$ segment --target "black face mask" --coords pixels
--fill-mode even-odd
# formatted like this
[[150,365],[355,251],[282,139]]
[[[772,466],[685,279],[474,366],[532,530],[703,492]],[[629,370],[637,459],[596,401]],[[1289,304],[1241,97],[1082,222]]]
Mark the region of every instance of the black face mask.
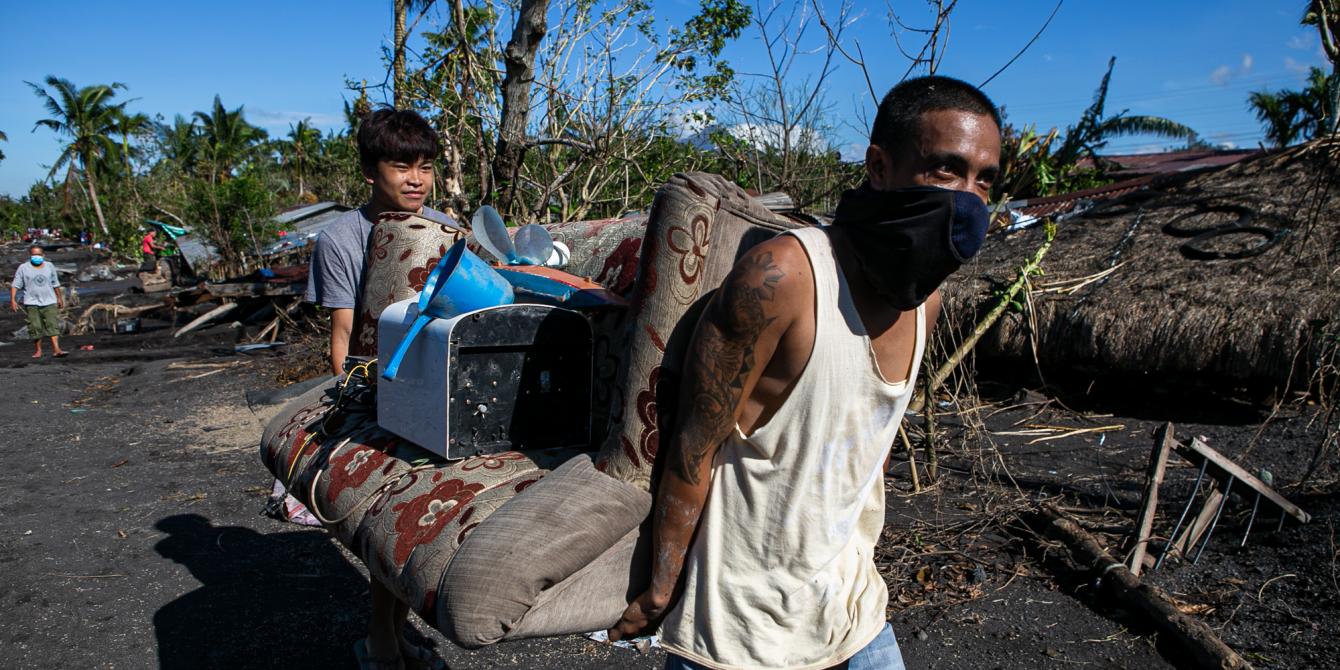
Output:
[[988,209],[978,197],[970,193],[931,187],[915,187],[878,192],[867,183],[842,195],[834,221],[849,240],[862,274],[883,298],[899,310],[911,310],[924,303],[946,278],[977,253],[984,240],[989,221]]

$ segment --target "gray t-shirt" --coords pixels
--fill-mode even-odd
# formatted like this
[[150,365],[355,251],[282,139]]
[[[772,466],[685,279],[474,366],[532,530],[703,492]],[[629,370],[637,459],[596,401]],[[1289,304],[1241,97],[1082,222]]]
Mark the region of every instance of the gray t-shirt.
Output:
[[26,262],[19,266],[13,279],[12,286],[22,292],[22,304],[29,306],[43,306],[52,305],[57,303],[56,295],[54,289],[60,286],[57,272],[50,261],[46,261],[39,266],[34,266],[31,262]]
[[[309,277],[304,300],[332,309],[354,308],[358,299],[362,277],[365,267],[368,240],[374,224],[364,216],[362,207],[344,213],[329,224],[318,236],[310,264]],[[425,218],[459,228],[457,223],[441,212],[425,207],[421,215]]]

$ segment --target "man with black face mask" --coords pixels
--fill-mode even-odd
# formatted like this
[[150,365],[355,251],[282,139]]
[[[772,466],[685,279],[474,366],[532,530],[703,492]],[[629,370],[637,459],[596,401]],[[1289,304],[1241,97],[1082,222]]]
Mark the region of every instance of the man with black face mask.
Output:
[[908,80],[891,90],[879,106],[866,156],[866,182],[843,195],[833,226],[792,231],[749,250],[711,300],[694,333],[685,367],[676,429],[666,447],[653,516],[652,585],[632,602],[610,633],[612,640],[646,631],[658,621],[670,668],[902,669],[901,654],[885,616],[888,594],[872,558],[884,517],[883,465],[913,390],[924,347],[939,311],[938,285],[981,247],[987,224],[986,199],[999,169],[1000,118],[992,102],[972,85],[942,76]]

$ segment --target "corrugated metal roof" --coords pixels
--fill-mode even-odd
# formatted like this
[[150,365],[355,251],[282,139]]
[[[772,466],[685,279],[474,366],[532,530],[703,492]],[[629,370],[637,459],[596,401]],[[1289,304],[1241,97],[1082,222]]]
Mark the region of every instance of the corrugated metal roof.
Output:
[[1065,214],[1080,205],[1119,197],[1143,188],[1153,181],[1153,176],[1147,176],[1060,195],[1012,202],[1007,204],[1008,208],[1022,216],[1037,218]]
[[275,216],[274,221],[282,225],[295,223],[316,215],[332,210],[339,212],[347,211],[352,208],[330,201],[326,201],[310,205],[301,206],[289,209]]
[[[1261,152],[1255,149],[1241,150],[1218,150],[1202,149],[1155,153],[1119,155],[1106,155],[1099,157],[1104,161],[1117,165],[1117,169],[1109,169],[1108,175],[1117,178],[1129,178],[1159,174],[1169,174],[1193,170],[1227,166],[1252,156]],[[1080,167],[1092,167],[1092,162],[1086,159],[1079,163]]]

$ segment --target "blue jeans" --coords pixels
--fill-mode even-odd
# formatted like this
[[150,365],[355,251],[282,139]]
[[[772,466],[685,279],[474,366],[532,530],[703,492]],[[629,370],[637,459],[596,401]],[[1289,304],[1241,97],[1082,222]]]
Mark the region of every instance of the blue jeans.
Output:
[[[882,631],[865,647],[843,664],[837,666],[846,670],[906,670],[898,644],[890,624],[886,623]],[[701,666],[681,657],[669,654],[664,670],[707,670]]]

